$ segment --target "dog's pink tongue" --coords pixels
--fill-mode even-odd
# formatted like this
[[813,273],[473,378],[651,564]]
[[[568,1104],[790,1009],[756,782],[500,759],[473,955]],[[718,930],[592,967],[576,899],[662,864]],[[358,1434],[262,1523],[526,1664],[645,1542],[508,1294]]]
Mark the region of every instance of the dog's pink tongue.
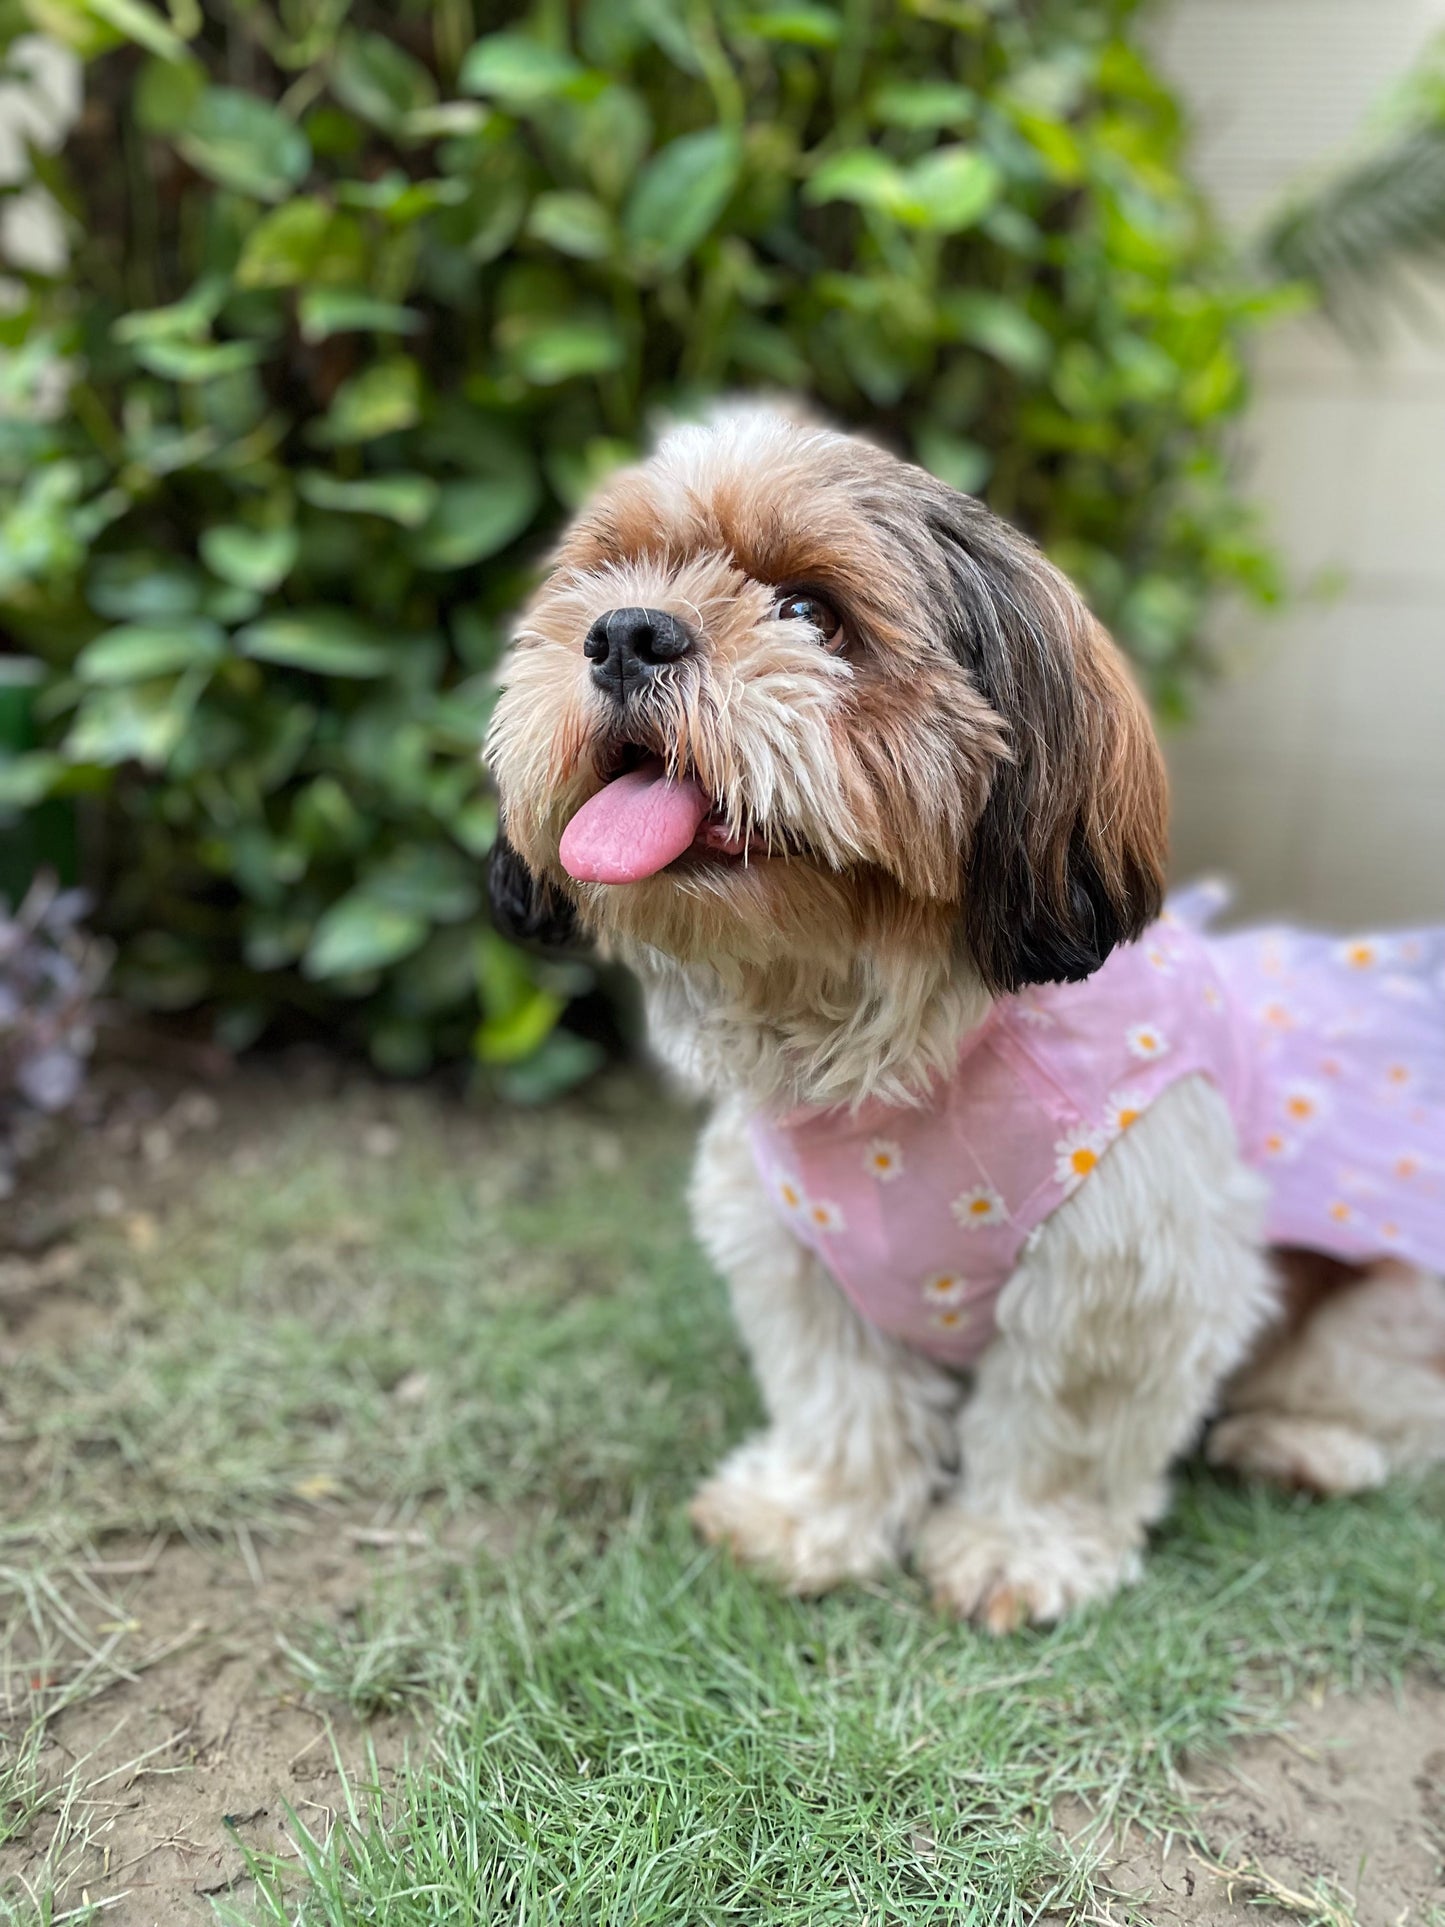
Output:
[[563,832],[559,852],[562,865],[573,879],[611,884],[631,882],[654,875],[689,848],[710,808],[709,801],[692,778],[668,779],[661,761],[653,758],[639,768],[612,780],[577,811]]

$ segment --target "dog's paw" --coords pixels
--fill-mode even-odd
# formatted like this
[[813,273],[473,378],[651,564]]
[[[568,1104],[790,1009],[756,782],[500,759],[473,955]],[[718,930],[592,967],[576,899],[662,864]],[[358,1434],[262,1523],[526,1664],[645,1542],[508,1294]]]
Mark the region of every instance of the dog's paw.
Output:
[[1020,1512],[1003,1519],[981,1515],[947,1503],[936,1508],[925,1524],[918,1544],[918,1564],[937,1605],[959,1617],[969,1619],[995,1634],[1009,1634],[1028,1624],[1050,1624],[1089,1601],[1104,1599],[1140,1575],[1139,1532],[1084,1507]]
[[1388,1454],[1380,1443],[1348,1425],[1265,1411],[1235,1414],[1215,1424],[1208,1437],[1206,1455],[1210,1463],[1228,1467],[1243,1474],[1323,1496],[1354,1494],[1383,1485],[1390,1470]]
[[869,1577],[891,1564],[897,1557],[896,1490],[862,1491],[845,1487],[837,1477],[796,1460],[766,1435],[740,1446],[696,1493],[690,1507],[691,1521],[704,1539],[727,1550],[740,1562],[763,1572],[790,1591],[807,1595],[823,1592],[847,1581]]

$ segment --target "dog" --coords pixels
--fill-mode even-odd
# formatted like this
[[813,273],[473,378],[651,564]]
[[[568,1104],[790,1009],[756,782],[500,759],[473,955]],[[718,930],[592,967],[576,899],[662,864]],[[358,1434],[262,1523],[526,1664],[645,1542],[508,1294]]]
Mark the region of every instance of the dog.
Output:
[[690,1193],[697,1235],[728,1285],[768,1419],[696,1493],[691,1516],[704,1537],[804,1594],[871,1576],[911,1554],[941,1605],[996,1632],[1053,1620],[1135,1578],[1175,1460],[1204,1436],[1213,1462],[1323,1493],[1352,1493],[1445,1453],[1445,932],[1342,943],[1286,931],[1211,939],[1199,901],[1164,907],[1167,782],[1148,712],[1120,653],[1062,573],[984,505],[870,444],[763,406],[738,406],[667,433],[645,465],[617,472],[569,529],[506,654],[485,751],[502,807],[490,889],[498,926],[529,942],[591,942],[642,980],[653,1048],[684,1084],[713,1098]]

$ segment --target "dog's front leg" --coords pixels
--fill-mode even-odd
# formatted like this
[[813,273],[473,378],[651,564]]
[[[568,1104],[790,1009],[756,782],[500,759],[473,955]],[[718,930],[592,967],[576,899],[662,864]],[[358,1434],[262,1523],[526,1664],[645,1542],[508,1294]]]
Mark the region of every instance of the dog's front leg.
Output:
[[1168,1466],[1201,1429],[1224,1378],[1239,1363],[1274,1302],[1276,1282],[1259,1245],[1260,1186],[1239,1162],[1229,1110],[1212,1086],[1192,1078],[1167,1091],[1116,1145],[1079,1192],[1045,1223],[999,1302],[999,1334],[984,1357],[960,1422],[961,1482],[924,1524],[919,1562],[940,1603],[1001,1633],[1028,1621],[1047,1622],[1137,1576],[1146,1530],[1166,1509]]
[[760,1386],[769,1424],[733,1451],[693,1498],[692,1518],[703,1535],[798,1592],[811,1593],[875,1572],[900,1556],[955,1462],[958,1385],[947,1373],[896,1345],[859,1318],[815,1257],[782,1225],[757,1176],[743,1113],[729,1104],[712,1119],[701,1144],[691,1197],[698,1234],[729,1283],[734,1311]]

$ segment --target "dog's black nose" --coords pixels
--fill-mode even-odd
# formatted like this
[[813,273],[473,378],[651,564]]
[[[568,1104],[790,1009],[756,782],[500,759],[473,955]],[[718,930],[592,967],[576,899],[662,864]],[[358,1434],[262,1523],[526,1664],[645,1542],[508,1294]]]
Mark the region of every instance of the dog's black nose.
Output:
[[665,611],[636,607],[617,608],[598,617],[590,627],[584,643],[584,653],[591,662],[593,683],[619,702],[626,699],[647,680],[658,666],[675,661],[690,652],[696,641],[695,633],[686,623]]

